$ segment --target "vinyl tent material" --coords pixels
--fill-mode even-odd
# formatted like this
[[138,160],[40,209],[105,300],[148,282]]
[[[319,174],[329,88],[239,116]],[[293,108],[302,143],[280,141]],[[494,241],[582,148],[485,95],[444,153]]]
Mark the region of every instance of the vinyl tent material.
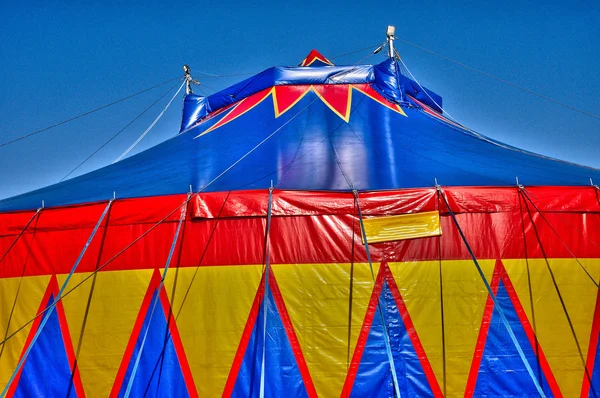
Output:
[[[390,59],[376,66],[336,67],[315,51],[298,67],[275,67],[210,97],[185,96],[181,133],[158,146],[92,173],[0,202],[0,332],[7,338],[0,355],[0,381],[6,386],[27,348],[32,348],[6,391],[12,396],[126,396],[191,396],[306,396],[394,396],[395,382],[403,397],[442,396],[538,396],[536,382],[547,396],[596,396],[600,391],[600,370],[596,363],[600,318],[597,283],[600,277],[600,200],[588,178],[600,179],[599,170],[550,159],[495,142],[461,126],[440,114],[441,97],[401,75],[398,64]],[[442,235],[374,243],[367,246],[361,241],[361,220],[438,211]],[[40,332],[43,315],[28,323],[54,300],[98,223],[98,228],[65,290]],[[470,248],[493,292],[491,297],[478,273]],[[500,314],[504,314],[524,356],[510,338]],[[443,186],[439,192],[433,185],[435,178]],[[48,206],[36,213],[42,199]],[[115,191],[118,199],[106,205]],[[525,187],[516,187],[516,176]]]

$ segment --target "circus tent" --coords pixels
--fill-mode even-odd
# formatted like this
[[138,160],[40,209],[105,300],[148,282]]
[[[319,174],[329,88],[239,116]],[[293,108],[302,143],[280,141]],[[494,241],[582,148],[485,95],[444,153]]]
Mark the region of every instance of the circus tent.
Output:
[[210,96],[185,95],[180,133],[159,145],[96,171],[0,202],[0,384],[4,396],[225,396],[248,397],[313,396],[331,397],[518,396],[596,396],[600,391],[600,364],[596,364],[600,326],[598,283],[600,276],[600,201],[594,180],[600,181],[600,170],[550,158],[497,142],[465,127],[443,112],[442,97],[404,75],[401,61],[392,57],[376,65],[337,66],[314,49],[297,67],[273,67]]

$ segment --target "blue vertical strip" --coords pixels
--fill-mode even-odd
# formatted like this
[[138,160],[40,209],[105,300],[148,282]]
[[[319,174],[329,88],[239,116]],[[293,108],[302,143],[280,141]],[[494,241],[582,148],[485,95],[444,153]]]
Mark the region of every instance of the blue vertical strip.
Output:
[[309,397],[285,329],[272,294],[269,289],[265,294],[265,301],[268,301],[268,305],[261,305],[260,310],[250,337],[244,356],[231,396],[239,398],[256,398],[260,397],[261,358],[263,347],[262,330],[265,317],[264,309],[268,308],[267,321],[267,339],[268,349],[265,356],[264,369],[265,375],[264,396],[270,398],[289,397]]
[[[37,397],[67,397],[72,398],[77,397],[71,378],[71,366],[68,357],[58,315],[55,310],[48,319],[46,326],[40,334],[37,343],[29,353],[16,387],[14,397],[22,398]],[[51,296],[47,304],[49,307],[54,301],[54,296]]]

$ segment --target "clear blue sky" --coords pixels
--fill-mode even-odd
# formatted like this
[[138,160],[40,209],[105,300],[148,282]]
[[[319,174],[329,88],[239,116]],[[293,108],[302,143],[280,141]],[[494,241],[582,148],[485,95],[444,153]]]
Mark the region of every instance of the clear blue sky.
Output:
[[[88,5],[73,1],[0,2],[0,143],[77,115],[182,74],[181,64],[188,63],[208,94],[244,78],[210,78],[200,73],[230,74],[260,71],[274,65],[295,65],[314,47],[329,58],[382,42],[387,24],[395,24],[399,37],[596,115],[600,114],[600,4],[596,1],[508,1],[504,2],[450,1],[403,2],[343,1],[304,1],[296,2],[128,2],[100,2]],[[445,109],[463,124],[495,139],[543,154],[600,168],[600,121],[540,99],[399,42],[400,54],[421,83],[443,96]],[[0,147],[0,199],[56,182],[167,90],[168,84],[148,93],[12,145]],[[74,176],[113,162],[138,136],[165,105],[174,91],[77,171]],[[177,134],[181,111],[181,99],[176,99],[170,111],[133,152],[141,151]],[[339,64],[353,64],[369,53],[365,51],[333,60]],[[382,61],[383,55],[369,57],[368,64]]]

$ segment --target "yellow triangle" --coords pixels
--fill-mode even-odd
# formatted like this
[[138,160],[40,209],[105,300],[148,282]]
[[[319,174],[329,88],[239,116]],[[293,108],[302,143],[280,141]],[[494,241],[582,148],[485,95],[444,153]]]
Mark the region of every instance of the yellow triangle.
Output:
[[[463,396],[465,391],[469,373],[488,295],[486,288],[472,260],[450,260],[442,262],[442,281],[444,317],[444,328],[446,348],[446,369],[445,388],[443,378],[439,379],[440,386],[447,396]],[[479,260],[487,280],[491,281],[496,260]]]
[[[165,287],[171,303],[177,326],[199,396],[214,397],[221,396],[257,291],[262,273],[262,265],[245,265],[243,266],[207,266],[175,269],[171,268],[165,281]],[[172,290],[176,282],[174,296]]]
[[[149,270],[135,270],[131,271],[98,272],[86,322],[78,362],[82,383],[87,396],[107,396],[111,389],[136,320],[153,271]],[[83,322],[92,284],[92,278],[89,279],[62,300],[75,353],[79,343]],[[72,276],[66,291],[90,275],[90,273],[79,273]],[[64,282],[66,275],[58,275],[59,287]]]
[[401,294],[418,336],[440,386],[443,391],[443,367],[442,328],[440,281],[440,261],[426,261],[420,262],[392,263],[388,264]]
[[[49,282],[50,276],[37,276],[35,277],[24,277],[21,282],[21,278],[6,278],[0,279],[0,341],[4,340],[9,319],[10,318],[10,326],[8,331],[8,335],[12,334],[35,317]],[[31,327],[30,323],[6,342],[0,361],[0,385],[5,386],[17,365],[22,351]],[[20,282],[21,284],[18,299],[11,319],[10,316],[11,311]]]
[[[577,346],[550,274],[544,259],[502,260],[521,303],[536,334],[539,342],[562,392],[566,396],[579,396],[584,376],[584,367],[578,353]],[[584,360],[586,360],[597,294],[597,288],[574,259],[548,259],[549,263],[573,325],[577,339],[581,348]],[[580,259],[580,261],[597,282],[600,275],[600,259]],[[529,278],[527,271],[529,266]]]
[[[279,264],[272,267],[292,323],[314,384],[317,394],[324,397],[335,397],[340,395],[364,319],[374,284],[368,264],[360,263],[353,266],[349,264]],[[353,280],[352,298],[350,306],[350,291],[351,280]],[[349,317],[349,308],[353,311]]]

